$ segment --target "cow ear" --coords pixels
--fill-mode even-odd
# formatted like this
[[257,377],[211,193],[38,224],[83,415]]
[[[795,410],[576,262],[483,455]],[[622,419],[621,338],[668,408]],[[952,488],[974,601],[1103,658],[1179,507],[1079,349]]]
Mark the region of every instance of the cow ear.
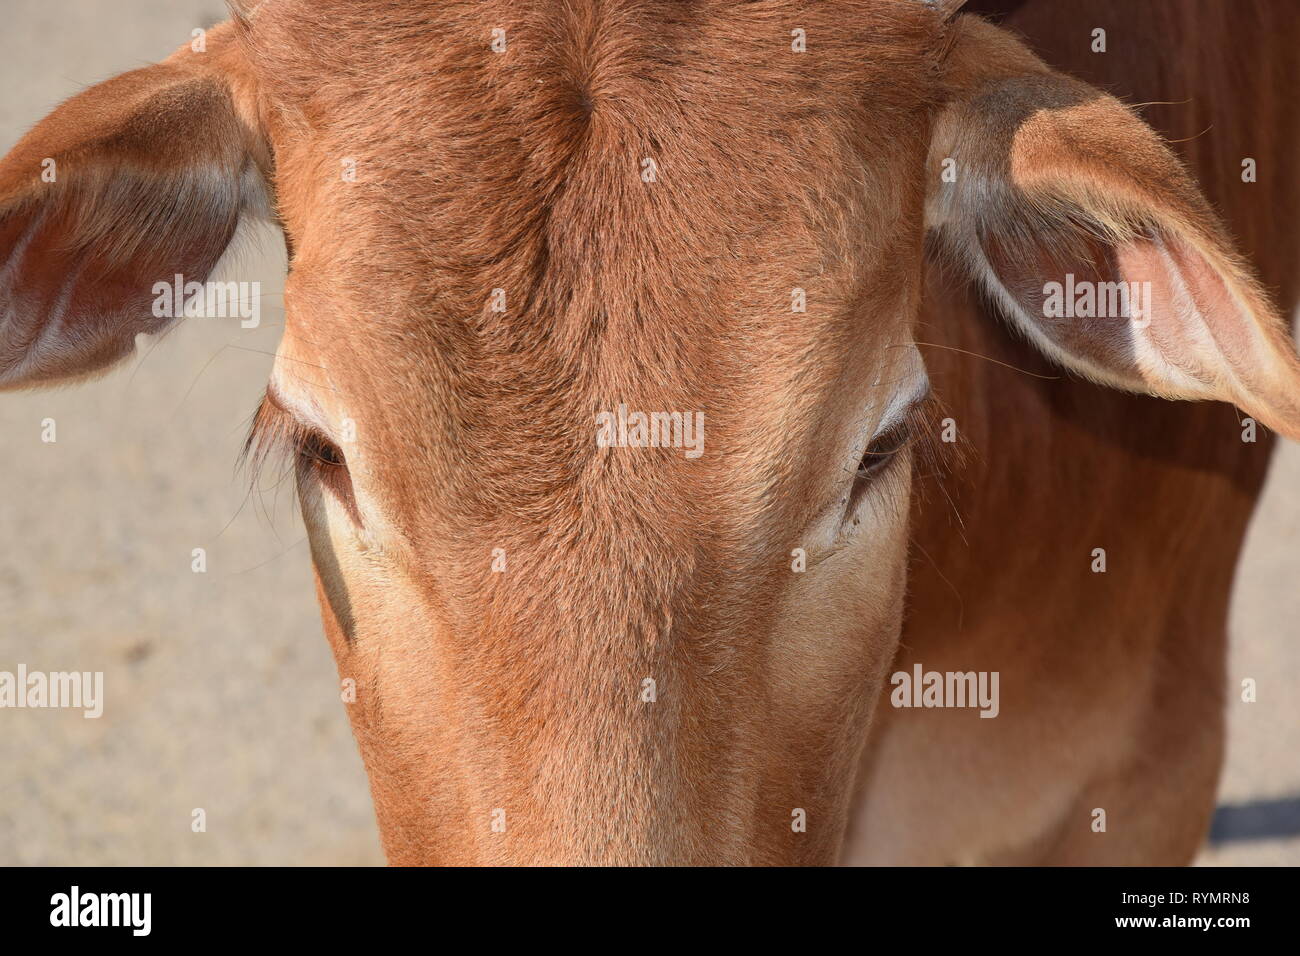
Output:
[[159,333],[173,318],[155,307],[157,284],[204,282],[233,239],[242,217],[268,215],[268,153],[256,119],[256,95],[231,23],[209,30],[201,53],[186,47],[166,61],[104,82],[67,101],[25,136],[0,163],[0,389],[79,379],[107,368],[133,350],[136,333]]
[[1300,361],[1283,324],[1193,181],[1157,135],[1113,97],[1048,69],[1006,33],[968,15],[959,20],[951,58],[952,98],[936,120],[931,148],[927,220],[946,248],[983,284],[1015,325],[1053,360],[1100,383],[1172,398],[1228,400],[1274,430],[1300,439]]

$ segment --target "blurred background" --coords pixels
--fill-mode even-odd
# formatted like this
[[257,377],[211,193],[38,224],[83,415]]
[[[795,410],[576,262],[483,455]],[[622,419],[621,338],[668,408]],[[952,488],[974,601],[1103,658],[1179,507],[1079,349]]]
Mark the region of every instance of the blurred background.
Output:
[[[261,280],[261,326],[242,330],[237,319],[188,320],[106,378],[73,389],[0,395],[0,670],[103,671],[108,700],[102,718],[88,721],[78,710],[0,710],[0,864],[382,864],[366,779],[349,729],[329,648],[321,633],[305,539],[291,487],[251,494],[234,465],[282,329],[283,246],[267,234],[259,261],[240,265],[237,278]],[[1216,828],[1201,862],[1223,864],[1300,864],[1300,453],[1300,446],[1281,447],[1248,541],[1234,600],[1229,698],[1229,749]],[[107,77],[160,59],[190,40],[191,31],[226,19],[220,0],[5,0],[0,38],[0,155],[63,99]],[[1258,681],[1258,703],[1242,704],[1238,688],[1244,676]],[[191,572],[191,551],[207,551],[207,573]],[[42,419],[57,422],[57,443],[41,442]],[[206,811],[207,832],[190,830],[195,808]]]
[[[274,234],[265,237],[263,261],[239,264],[225,278],[261,281],[261,326],[244,330],[237,319],[188,319],[103,380],[71,388],[0,397],[0,542],[0,669],[104,671],[107,705],[97,721],[74,710],[0,710],[0,864],[382,864],[366,777],[348,724],[332,657],[321,630],[306,542],[291,484],[254,495],[234,466],[283,328],[283,244]],[[0,154],[65,98],[100,80],[163,58],[227,14],[220,0],[5,0],[0,45]],[[191,551],[207,550],[207,573],[191,572]],[[41,420],[57,422],[57,443],[41,442]],[[206,810],[207,833],[191,832],[193,809]]]

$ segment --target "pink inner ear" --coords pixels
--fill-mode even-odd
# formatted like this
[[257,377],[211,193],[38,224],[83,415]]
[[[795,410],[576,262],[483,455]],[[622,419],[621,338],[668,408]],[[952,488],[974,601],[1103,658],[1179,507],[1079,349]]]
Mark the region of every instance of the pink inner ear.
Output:
[[1224,358],[1232,368],[1248,362],[1255,348],[1256,326],[1247,306],[1235,298],[1220,272],[1192,247],[1177,237],[1158,237],[1152,240],[1121,243],[1116,249],[1116,258],[1125,280],[1150,284],[1152,313],[1147,334],[1166,362],[1206,386],[1224,380]]
[[[1296,405],[1300,366],[1265,301],[1230,261],[1214,262],[1188,240],[1168,232],[1154,230],[1112,246],[1086,227],[1068,223],[1039,228],[1030,236],[988,234],[980,240],[985,259],[1000,289],[1017,305],[1012,319],[1062,364],[1107,383],[1177,398],[1231,400],[1274,427],[1280,414],[1289,420]],[[1101,287],[1124,290],[1128,312],[1102,307]],[[1093,293],[1094,308],[1087,307],[1086,290]]]
[[[1125,281],[1146,284],[1151,292],[1151,317],[1137,328],[1152,343],[1151,355],[1141,355],[1144,374],[1156,389],[1172,384],[1193,393],[1198,386],[1219,397],[1238,392],[1241,377],[1252,371],[1251,364],[1267,357],[1260,351],[1260,330],[1248,307],[1233,296],[1222,274],[1189,244],[1176,237],[1159,237],[1150,241],[1124,242],[1114,252]],[[1166,366],[1163,372],[1148,366],[1156,357]]]
[[1014,243],[1004,243],[993,233],[982,238],[981,247],[993,276],[1022,312],[1013,318],[1019,323],[1029,322],[1034,332],[1046,338],[1056,350],[1095,369],[1103,369],[1119,379],[1136,377],[1131,332],[1126,319],[1101,315],[1054,315],[1048,288],[1050,284],[1080,288],[1084,285],[1120,282],[1121,271],[1111,246],[1082,228],[1070,227],[1043,231]]
[[1183,397],[1231,401],[1264,424],[1293,437],[1300,436],[1300,364],[1291,341],[1260,293],[1244,277],[1234,283],[1235,267],[1231,262],[1215,264],[1188,242],[1174,235],[1153,240],[1123,243],[1115,251],[1121,270],[1129,281],[1151,282],[1152,316],[1149,326],[1139,329],[1138,358],[1143,377],[1153,391]]

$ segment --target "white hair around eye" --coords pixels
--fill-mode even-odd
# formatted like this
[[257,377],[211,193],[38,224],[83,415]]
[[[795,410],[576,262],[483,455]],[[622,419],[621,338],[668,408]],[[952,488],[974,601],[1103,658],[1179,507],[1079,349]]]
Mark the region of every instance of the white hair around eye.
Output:
[[[907,416],[910,410],[930,395],[930,383],[919,351],[914,343],[898,347],[905,352],[897,361],[891,363],[876,382],[873,391],[878,398],[877,402],[869,411],[874,414],[876,424],[872,432],[872,438],[881,435],[898,426]],[[879,398],[884,400],[883,408],[879,405]]]

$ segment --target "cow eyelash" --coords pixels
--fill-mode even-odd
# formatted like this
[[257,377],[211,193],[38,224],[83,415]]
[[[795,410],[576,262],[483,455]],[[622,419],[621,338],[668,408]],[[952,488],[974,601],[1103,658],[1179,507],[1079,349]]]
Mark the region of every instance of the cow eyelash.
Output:
[[303,434],[296,437],[297,454],[300,460],[326,467],[346,467],[346,463],[341,449],[314,429],[305,429]]
[[345,455],[339,446],[317,429],[296,419],[268,393],[255,414],[241,457],[241,465],[248,469],[251,487],[260,487],[262,476],[271,461],[278,458],[291,463],[301,488],[303,478],[313,479],[335,496],[360,526],[360,522]]
[[861,479],[870,479],[885,469],[908,443],[911,436],[911,422],[906,418],[871,440],[864,452],[857,469],[857,477]]
[[933,395],[926,398],[912,406],[900,421],[873,438],[864,451],[857,468],[856,477],[861,480],[870,480],[885,470],[897,457],[898,453],[913,446],[920,457],[928,461],[937,457],[933,433],[938,404]]
[[851,488],[845,499],[846,514],[855,516],[864,498],[897,459],[900,451],[912,450],[914,460],[926,461],[934,456],[933,446],[929,438],[936,405],[934,397],[928,397],[913,406],[899,422],[872,438],[862,455],[852,479]]

